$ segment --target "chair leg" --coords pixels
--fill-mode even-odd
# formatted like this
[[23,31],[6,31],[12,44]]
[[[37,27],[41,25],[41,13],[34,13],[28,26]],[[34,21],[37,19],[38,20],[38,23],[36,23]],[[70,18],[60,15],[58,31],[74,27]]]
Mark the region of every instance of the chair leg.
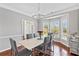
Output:
[[11,50],[11,56],[15,56],[15,52],[12,51],[12,48]]
[[34,53],[35,49],[32,49],[32,56],[36,55],[35,54],[35,51]]

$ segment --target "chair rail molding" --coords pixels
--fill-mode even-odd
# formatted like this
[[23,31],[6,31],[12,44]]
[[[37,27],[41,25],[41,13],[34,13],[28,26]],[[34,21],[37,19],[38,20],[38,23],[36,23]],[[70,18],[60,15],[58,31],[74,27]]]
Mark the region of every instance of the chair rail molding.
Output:
[[8,36],[1,36],[0,39],[6,38],[17,37],[21,37],[23,35],[10,35]]

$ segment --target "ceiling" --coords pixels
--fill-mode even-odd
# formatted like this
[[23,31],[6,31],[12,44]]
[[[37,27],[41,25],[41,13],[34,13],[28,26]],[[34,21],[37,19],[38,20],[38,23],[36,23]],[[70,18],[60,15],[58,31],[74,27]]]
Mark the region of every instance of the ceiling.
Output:
[[[38,3],[0,3],[0,6],[3,6],[9,9],[15,10],[25,14],[29,16],[32,16],[38,14]],[[45,15],[51,12],[54,12],[66,9],[76,5],[78,3],[40,3],[40,13],[44,15]]]

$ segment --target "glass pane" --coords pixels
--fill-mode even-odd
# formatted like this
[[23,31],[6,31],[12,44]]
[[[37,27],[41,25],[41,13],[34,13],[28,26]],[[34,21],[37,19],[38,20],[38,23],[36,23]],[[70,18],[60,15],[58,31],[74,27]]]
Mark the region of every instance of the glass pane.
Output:
[[43,22],[43,35],[44,37],[48,36],[49,27],[49,23],[50,22],[47,21]]
[[59,38],[60,33],[59,35],[60,31],[59,22],[59,19],[54,19],[52,20],[51,21],[50,28],[50,32],[54,34],[54,38]]
[[61,35],[61,39],[67,40],[68,30],[68,20],[66,19],[62,19],[62,25],[61,30],[62,28]]

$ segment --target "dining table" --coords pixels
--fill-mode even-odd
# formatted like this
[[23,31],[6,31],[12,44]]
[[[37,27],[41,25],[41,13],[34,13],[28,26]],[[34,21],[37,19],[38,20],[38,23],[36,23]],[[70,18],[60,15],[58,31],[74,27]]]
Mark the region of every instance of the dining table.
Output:
[[44,44],[44,39],[43,38],[41,39],[39,37],[28,39],[22,40],[18,43],[23,46],[29,50],[31,50],[36,47],[42,44],[43,42]]

